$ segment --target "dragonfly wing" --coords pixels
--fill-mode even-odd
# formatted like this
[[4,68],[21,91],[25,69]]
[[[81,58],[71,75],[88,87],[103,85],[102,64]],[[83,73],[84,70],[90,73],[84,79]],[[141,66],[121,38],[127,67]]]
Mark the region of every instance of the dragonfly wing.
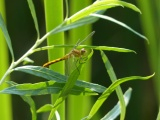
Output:
[[66,75],[70,75],[70,74],[73,70],[77,68],[77,59],[78,61],[77,57],[76,57],[73,55],[72,54],[69,58],[69,59],[66,60],[66,70],[65,68],[66,72]]

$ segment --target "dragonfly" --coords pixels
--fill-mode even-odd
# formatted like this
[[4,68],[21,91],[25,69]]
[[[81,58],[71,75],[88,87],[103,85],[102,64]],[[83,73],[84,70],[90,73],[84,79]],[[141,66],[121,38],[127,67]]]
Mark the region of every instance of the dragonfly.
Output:
[[95,31],[92,32],[83,40],[79,42],[79,40],[77,43],[69,53],[62,57],[48,62],[43,65],[43,67],[49,67],[51,65],[61,61],[66,60],[72,57],[73,56],[77,58],[82,58],[85,54],[87,51],[83,48],[79,50],[75,48],[79,47],[77,46],[79,45],[83,42],[85,41],[95,33]]

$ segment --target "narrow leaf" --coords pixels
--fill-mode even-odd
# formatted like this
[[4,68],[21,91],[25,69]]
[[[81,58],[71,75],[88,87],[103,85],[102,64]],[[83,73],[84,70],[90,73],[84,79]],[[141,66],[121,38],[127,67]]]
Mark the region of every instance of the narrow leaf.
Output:
[[134,51],[129,49],[123,48],[114,47],[104,46],[92,46],[84,45],[80,45],[76,48],[88,48],[96,50],[104,50],[109,51],[122,52],[132,52],[137,53]]
[[30,10],[34,23],[37,34],[37,38],[39,39],[40,38],[40,34],[38,24],[38,22],[35,9],[34,5],[32,0],[27,0]]
[[117,20],[111,17],[105,15],[93,14],[95,13],[91,14],[91,16],[93,16],[98,17],[103,19],[108,20],[117,24],[129,30],[140,37],[144,39],[149,43],[148,39],[146,37],[139,33],[134,30],[130,27],[124,23]]
[[83,18],[90,15],[91,14],[97,12],[95,11],[105,10],[115,7],[120,6],[124,6],[129,8],[138,12],[140,12],[140,11],[137,7],[132,4],[118,0],[97,0],[97,1],[92,4],[93,5],[88,6],[85,8],[81,10],[73,15],[68,19],[68,23],[71,23]]
[[6,27],[3,19],[1,13],[0,15],[0,26],[4,35],[6,41],[11,54],[12,60],[13,62],[14,60],[14,55],[12,47],[11,40]]
[[[66,83],[67,78],[68,77],[61,74],[51,70],[50,69],[38,66],[28,66],[30,65],[26,66],[18,67],[13,70],[18,71],[24,72],[35,76],[41,77],[48,80],[52,80],[57,82],[60,83]],[[82,87],[92,89],[94,91],[99,92],[97,93],[102,93],[106,88],[103,86],[97,84],[91,83],[86,82],[81,80],[77,80],[79,81],[76,81],[75,85],[79,87]]]
[[37,117],[35,104],[33,100],[30,96],[21,96],[24,101],[29,104],[31,113],[32,115],[32,120],[37,120]]
[[[50,81],[46,82],[41,82],[32,84],[30,83],[19,84],[13,85],[10,87],[3,89],[5,90],[0,91],[0,93],[7,94],[14,94],[24,96],[42,95],[49,94],[57,94],[61,91],[65,84],[66,83],[57,83],[53,81]],[[91,89],[87,88],[79,87],[75,85],[74,86],[69,93],[69,94],[76,95],[97,95],[97,93]]]
[[[116,119],[121,112],[121,111],[120,107],[121,108],[120,104],[120,100],[114,107],[114,108],[107,113],[101,120],[112,120]],[[123,97],[124,97],[125,102],[125,106],[127,106],[131,97],[131,94],[132,90],[130,87],[125,93]]]
[[[92,16],[88,16],[86,17],[85,17],[75,22],[69,23],[67,25],[66,20],[64,23],[66,24],[62,24],[62,25],[57,27],[56,30],[54,29],[51,31],[46,34],[51,34],[49,35],[54,34],[65,31],[75,28],[85,25],[93,23],[97,21],[98,20],[100,19],[97,17]],[[95,12],[98,14],[102,14],[106,11],[99,11]]]
[[68,79],[63,89],[62,90],[62,91],[59,96],[59,97],[56,101],[51,111],[49,116],[49,120],[51,120],[53,117],[55,113],[55,112],[61,104],[66,98],[70,91],[74,85],[80,74],[80,72],[82,68],[82,64],[80,64],[77,69],[74,70],[68,78]]
[[104,7],[105,9],[105,6],[112,6],[113,7],[120,6],[129,8],[137,12],[141,13],[140,9],[138,8],[134,5],[130,3],[128,3],[124,1],[118,0],[99,0],[97,1],[91,6],[95,7],[99,7],[103,8]]
[[[45,104],[44,106],[40,107],[37,111],[37,113],[46,112],[51,111],[53,107],[53,105],[51,104]],[[55,111],[56,120],[60,120],[60,116],[58,112],[59,111]]]
[[144,77],[140,76],[132,76],[119,79],[110,85],[107,89],[101,96],[99,99],[102,99],[108,97],[108,93],[110,93],[114,91],[116,87],[125,82],[133,80],[147,80],[153,77],[154,75],[153,73],[152,75]]
[[68,78],[66,83],[63,89],[62,90],[60,97],[61,95],[61,97],[66,96],[67,96],[69,92],[73,87],[80,74],[82,67],[83,64],[80,64],[71,74]]
[[[84,45],[81,45],[77,46],[77,49],[85,48],[89,49],[100,50],[112,51],[119,52],[130,52],[137,53],[133,50],[124,48],[115,47],[105,46],[96,46]],[[56,48],[61,48],[68,47],[72,48],[76,45],[53,45],[51,46],[46,46],[39,48],[35,49],[34,52],[38,52],[39,51],[51,49]]]
[[122,83],[133,80],[137,80],[137,79],[141,80],[145,80],[149,79],[154,76],[154,74],[146,77],[137,76],[133,76],[120,79],[111,84],[104,92],[98,99],[94,105],[93,106],[88,116],[86,116],[88,117],[84,119],[88,120],[91,119],[99,109],[102,105],[104,102],[109,96],[116,88],[116,87]]
[[[103,51],[101,51],[101,56],[104,63],[107,71],[112,82],[112,83],[116,81],[117,79],[116,75],[112,66],[109,60]],[[122,90],[120,86],[119,85],[116,89],[116,93],[120,102],[121,108],[120,106],[121,110],[121,113],[120,120],[124,120],[126,112],[125,100],[124,99]]]
[[51,111],[53,107],[53,105],[51,104],[45,104],[44,106],[40,107],[37,111],[37,113],[46,112]]
[[19,71],[31,74],[36,76],[41,77],[48,80],[53,80],[57,82],[62,83],[66,82],[67,77],[63,75],[61,75],[61,74],[56,72],[44,67],[38,66],[34,66],[28,65],[26,66],[18,67],[13,70],[18,71]]

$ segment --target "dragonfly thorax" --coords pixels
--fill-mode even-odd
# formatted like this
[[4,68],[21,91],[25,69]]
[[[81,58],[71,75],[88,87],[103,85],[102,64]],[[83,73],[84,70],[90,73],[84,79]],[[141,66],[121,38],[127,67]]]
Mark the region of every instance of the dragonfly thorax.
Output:
[[79,57],[83,56],[86,52],[86,51],[83,47],[81,50],[73,49],[72,51],[72,55],[76,56],[74,57]]

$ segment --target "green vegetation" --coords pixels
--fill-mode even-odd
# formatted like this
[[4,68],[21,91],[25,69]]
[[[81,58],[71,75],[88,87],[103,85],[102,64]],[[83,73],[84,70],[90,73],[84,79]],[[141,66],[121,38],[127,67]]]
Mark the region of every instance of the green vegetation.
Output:
[[[32,120],[43,119],[51,120],[54,118],[63,120],[67,119],[71,120],[80,119],[88,120],[93,119],[100,119],[104,120],[115,119],[120,115],[120,120],[124,120],[126,115],[126,108],[131,98],[132,89],[127,87],[126,91],[124,94],[121,84],[134,80],[147,80],[153,77],[154,74],[147,76],[133,76],[118,78],[118,76],[104,51],[112,52],[111,51],[122,53],[137,53],[133,50],[127,49],[126,48],[101,45],[91,45],[91,39],[87,37],[93,37],[97,32],[92,28],[92,24],[97,22],[101,18],[117,24],[132,32],[140,38],[146,40],[148,44],[149,42],[147,38],[122,22],[119,21],[114,18],[107,16],[104,13],[109,10],[119,7],[123,7],[128,8],[136,12],[141,13],[141,11],[133,4],[118,0],[98,0],[93,3],[83,1],[83,3],[74,1],[73,3],[66,0],[64,4],[62,0],[57,1],[47,0],[43,2],[44,6],[46,33],[40,33],[42,32],[39,26],[39,20],[37,16],[36,5],[32,0],[27,0],[28,6],[31,15],[33,19],[33,22],[36,34],[36,39],[33,44],[18,60],[17,57],[12,46],[12,38],[4,22],[4,16],[0,15],[0,27],[6,41],[11,57],[11,62],[9,67],[5,67],[8,65],[8,61],[0,61],[1,66],[5,65],[1,76],[0,87],[7,83],[8,86],[3,87],[0,91],[0,94],[11,94],[20,96],[29,106],[31,114]],[[33,62],[32,57],[39,53],[42,58],[43,51],[48,50],[48,62],[58,58],[62,58],[65,54],[74,55],[72,49],[69,53],[69,48],[74,48],[78,50],[84,48],[88,51],[83,57],[80,50],[80,55],[75,54],[80,58],[75,59],[74,68],[68,75],[65,75],[65,61],[56,63],[48,68],[34,65],[23,65],[24,62],[30,64]],[[91,60],[94,56],[93,53],[97,51],[99,51],[100,57],[103,61],[104,67],[106,70],[105,74],[108,74],[111,82],[109,86],[93,83],[91,79],[92,74]],[[118,98],[117,104],[108,112],[106,110],[104,115],[100,114],[100,109],[108,99],[108,97],[115,91]],[[30,82],[26,78],[19,83],[15,80],[7,81],[7,77],[12,73],[16,73],[20,74],[25,73],[35,76],[38,81]],[[43,105],[39,105],[34,98],[36,96],[42,96],[42,98],[47,97],[44,95],[50,95],[51,99],[51,103],[43,103]],[[4,53],[1,55],[4,59],[8,59],[6,48],[3,48]],[[11,116],[9,110],[2,119],[13,119],[4,117],[8,115]],[[99,31],[105,36],[105,31],[110,30],[110,28],[106,28],[106,30]],[[97,99],[91,99],[92,96],[97,96]],[[47,46],[45,46],[43,42],[47,40]],[[97,79],[101,80],[101,73]],[[9,102],[10,98],[4,98]],[[7,106],[7,108],[11,110],[11,106]],[[45,119],[41,116],[46,114]],[[77,46],[75,45],[80,42],[81,44]],[[6,107],[4,104],[2,109]],[[66,16],[64,20],[62,18]],[[39,80],[40,78],[44,81]],[[119,61],[120,58],[116,60]]]

